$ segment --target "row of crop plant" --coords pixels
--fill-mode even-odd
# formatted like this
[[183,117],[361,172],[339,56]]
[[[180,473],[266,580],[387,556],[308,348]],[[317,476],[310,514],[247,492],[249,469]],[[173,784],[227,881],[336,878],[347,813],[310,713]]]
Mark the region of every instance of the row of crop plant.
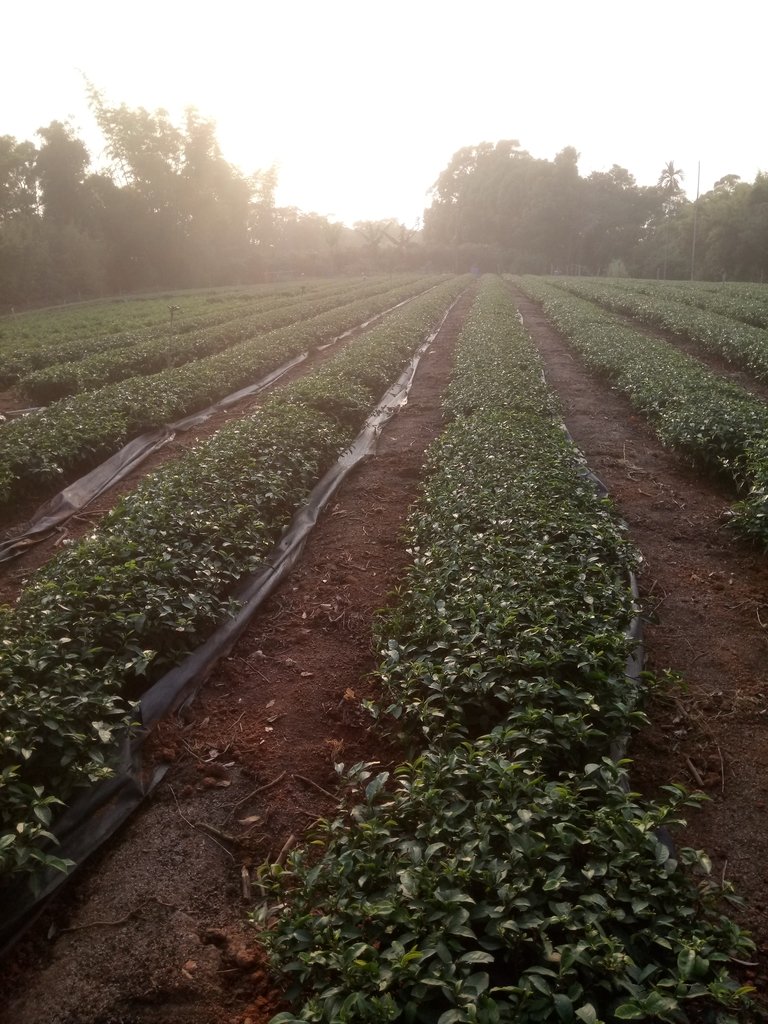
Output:
[[768,405],[673,346],[637,330],[601,307],[536,278],[517,279],[518,286],[541,304],[548,318],[571,342],[590,369],[606,377],[645,416],[662,443],[683,453],[699,467],[725,475],[743,496],[732,507],[732,524],[743,533],[763,544],[768,543],[768,443]]
[[222,353],[147,376],[133,378],[57,402],[46,408],[0,428],[0,509],[26,494],[50,491],[71,481],[77,473],[91,468],[144,430],[159,427],[254,382],[294,356],[331,339],[413,295],[416,286],[413,282],[339,306],[322,314],[234,345]]
[[747,371],[760,381],[768,380],[768,330],[749,325],[710,309],[701,309],[678,298],[678,292],[665,289],[656,289],[649,293],[634,290],[632,286],[611,286],[599,281],[583,281],[576,279],[563,279],[558,285],[579,296],[614,311],[628,315],[642,323],[676,334],[693,342],[706,352],[714,354]]
[[630,279],[612,279],[617,288],[625,288],[649,295],[666,294],[675,300],[707,310],[756,327],[768,328],[768,289],[765,285],[730,282],[717,284],[709,282],[650,281]]
[[0,320],[0,385],[9,386],[36,369],[100,352],[123,347],[169,332],[171,310],[174,314],[173,334],[182,334],[249,315],[253,311],[298,301],[304,295],[318,294],[320,290],[339,286],[338,280],[310,287],[299,284],[263,287],[246,291],[217,294],[206,292],[178,294],[170,293],[157,300],[134,298],[87,307],[71,306]]
[[252,310],[248,314],[179,334],[170,335],[168,330],[153,331],[149,338],[134,338],[131,344],[53,364],[23,377],[17,385],[17,390],[30,401],[41,405],[134,376],[145,376],[216,354],[258,336],[323,314],[350,302],[362,300],[404,286],[416,293],[437,282],[437,278],[417,278],[404,276],[390,281],[384,278],[371,282],[346,282],[332,289],[327,288],[308,296],[292,296],[290,301],[271,302]]
[[225,312],[228,308],[260,301],[265,295],[298,293],[308,285],[302,281],[286,282],[212,289],[205,289],[116,297],[10,313],[0,316],[0,352],[25,345],[64,343],[84,338],[103,337],[160,325],[168,320],[169,304],[176,305],[181,318],[205,316],[219,309]]
[[633,642],[626,631],[635,610],[628,574],[635,560],[610,502],[600,497],[555,415],[539,359],[502,284],[485,284],[462,333],[457,375],[445,405],[456,418],[430,452],[425,493],[409,521],[413,566],[379,627],[384,697],[375,713],[400,723],[421,753],[390,776],[360,764],[349,770],[350,796],[338,818],[321,826],[312,846],[292,854],[272,890],[281,902],[274,911],[264,908],[269,949],[289,981],[294,1010],[278,1014],[272,1024],[304,1021],[520,1024],[648,1019],[683,1022],[711,1006],[736,1007],[747,995],[729,975],[729,959],[750,949],[749,939],[718,912],[716,887],[705,880],[706,856],[687,849],[673,855],[657,833],[678,818],[687,796],[670,786],[662,803],[644,802],[626,786],[626,764],[607,757],[611,741],[638,723],[639,682],[624,675]]
[[233,584],[260,564],[323,470],[343,451],[378,398],[468,281],[455,277],[395,313],[328,362],[316,374],[275,394],[256,415],[232,422],[192,452],[149,477],[105,518],[98,529],[38,570],[14,606],[0,615],[0,736],[4,740],[0,757],[0,874],[28,873],[41,863],[58,864],[46,848],[47,828],[57,804],[108,772],[116,731],[124,728],[133,701],[155,679],[205,639],[230,611]]

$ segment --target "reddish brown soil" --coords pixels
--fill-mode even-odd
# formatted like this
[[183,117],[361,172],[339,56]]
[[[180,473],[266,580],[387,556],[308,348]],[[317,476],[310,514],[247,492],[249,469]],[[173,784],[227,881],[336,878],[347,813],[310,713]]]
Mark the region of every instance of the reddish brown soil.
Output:
[[645,635],[650,669],[679,673],[680,683],[658,687],[647,709],[651,722],[631,743],[633,785],[648,795],[657,794],[659,786],[675,780],[705,792],[709,798],[701,810],[690,810],[687,828],[675,837],[680,844],[706,849],[712,855],[714,875],[730,880],[746,903],[732,915],[752,930],[758,946],[759,968],[752,974],[759,991],[768,992],[768,876],[768,832],[764,827],[768,789],[768,632],[768,566],[763,555],[739,541],[728,529],[726,514],[733,494],[683,464],[680,458],[664,448],[633,412],[630,403],[584,369],[563,339],[552,329],[537,305],[516,292],[525,321],[545,360],[548,381],[560,394],[567,426],[591,468],[605,482],[645,560],[640,582],[644,606],[651,620]]
[[245,919],[258,900],[243,900],[241,870],[275,859],[291,835],[301,839],[315,818],[334,812],[337,762],[402,760],[402,751],[371,724],[360,703],[373,692],[372,620],[408,564],[401,534],[408,507],[416,496],[425,447],[442,430],[441,397],[451,372],[455,338],[471,297],[466,295],[421,363],[408,406],[386,429],[377,454],[348,481],[310,539],[301,564],[280,591],[264,607],[230,657],[208,683],[185,723],[171,722],[158,729],[154,751],[174,764],[152,800],[47,911],[5,966],[3,1024],[172,1024],[262,1024],[279,1008],[279,991],[266,974],[257,932]]

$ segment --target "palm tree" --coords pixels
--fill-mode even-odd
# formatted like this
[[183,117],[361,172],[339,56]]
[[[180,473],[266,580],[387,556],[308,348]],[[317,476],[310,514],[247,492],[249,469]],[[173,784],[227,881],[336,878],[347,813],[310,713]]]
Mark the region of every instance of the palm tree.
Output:
[[680,169],[675,167],[674,161],[670,161],[665,164],[659,177],[657,184],[664,191],[666,195],[670,197],[679,195],[682,191],[680,183],[684,178],[684,172]]
[[669,161],[664,166],[658,179],[657,184],[664,196],[665,226],[665,234],[663,276],[665,280],[667,275],[669,232],[669,221],[672,210],[676,202],[682,194],[682,188],[680,183],[684,178],[684,172],[680,169],[675,167],[674,161]]

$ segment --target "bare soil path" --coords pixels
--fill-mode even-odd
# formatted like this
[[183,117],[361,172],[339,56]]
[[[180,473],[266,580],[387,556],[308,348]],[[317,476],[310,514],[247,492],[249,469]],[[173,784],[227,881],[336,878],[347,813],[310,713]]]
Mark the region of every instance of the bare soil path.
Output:
[[701,810],[690,810],[687,828],[675,839],[682,844],[705,849],[712,855],[714,873],[731,881],[746,903],[732,914],[752,931],[758,945],[760,966],[747,972],[759,991],[768,993],[768,831],[765,827],[768,786],[768,567],[765,556],[739,541],[727,528],[726,512],[733,496],[713,480],[702,477],[661,445],[635,413],[629,402],[583,368],[562,337],[553,329],[536,303],[515,292],[524,320],[545,361],[548,382],[560,395],[566,424],[592,469],[604,481],[629,527],[629,534],[645,558],[640,582],[644,607],[652,617],[645,636],[650,669],[660,672],[669,669],[681,676],[682,684],[658,688],[647,709],[651,724],[634,739],[631,748],[633,785],[651,797],[661,785],[678,780],[710,797]]
[[391,739],[372,729],[360,701],[372,695],[371,673],[378,659],[371,642],[371,623],[409,562],[401,537],[406,514],[417,493],[425,448],[442,430],[441,397],[452,372],[454,343],[472,297],[467,293],[456,308],[418,370],[409,403],[384,432],[377,455],[347,482],[311,537],[300,566],[263,609],[233,653],[209,681],[185,722],[173,721],[159,728],[154,741],[155,753],[173,765],[154,798],[46,912],[5,965],[0,988],[0,1022],[12,1024],[263,1024],[279,1007],[279,992],[266,972],[257,932],[245,919],[253,904],[242,897],[241,870],[276,858],[289,836],[303,837],[314,818],[333,813],[337,761],[400,761],[403,755]]

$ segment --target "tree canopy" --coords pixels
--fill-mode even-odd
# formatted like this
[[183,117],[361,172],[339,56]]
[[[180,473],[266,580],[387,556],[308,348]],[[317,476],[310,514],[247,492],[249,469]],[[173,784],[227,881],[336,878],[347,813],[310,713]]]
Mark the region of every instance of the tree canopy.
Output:
[[89,100],[104,141],[105,166],[95,171],[87,148],[70,124],[54,121],[38,130],[36,143],[0,135],[0,308],[164,287],[187,287],[255,282],[274,275],[315,274],[415,267],[424,262],[411,243],[416,232],[393,220],[366,223],[371,236],[319,215],[275,204],[276,172],[274,166],[245,175],[222,156],[214,122],[189,107],[181,124],[175,124],[166,111],[110,105],[99,90],[88,84]]
[[768,270],[768,176],[760,174],[752,185],[726,173],[693,207],[682,188],[683,171],[671,160],[662,167],[656,185],[639,187],[630,171],[621,166],[581,176],[577,149],[568,145],[551,160],[534,157],[514,138],[459,148],[434,183],[422,231],[391,220],[358,222],[351,229],[320,215],[275,205],[276,171],[271,167],[247,175],[224,159],[213,122],[190,107],[179,125],[164,111],[109,104],[99,90],[88,84],[90,105],[103,136],[106,165],[95,170],[88,149],[70,124],[55,120],[38,130],[35,142],[0,135],[0,308],[145,289],[251,282],[273,275],[418,268],[585,274],[628,273],[637,276],[690,277],[694,218],[697,232],[696,276],[762,280]]
[[[550,161],[534,157],[512,139],[493,144],[485,142],[458,150],[433,185],[431,206],[425,211],[425,240],[440,252],[443,265],[459,271],[476,264],[483,269],[538,273],[626,274],[685,278],[690,276],[694,205],[687,198],[681,184],[685,173],[671,160],[663,166],[655,186],[638,186],[631,172],[615,163],[610,170],[579,175],[578,152],[567,146]],[[730,277],[761,280],[768,271],[768,177],[759,174],[753,186],[741,182],[737,175],[727,174],[697,202],[697,275],[712,278]]]

